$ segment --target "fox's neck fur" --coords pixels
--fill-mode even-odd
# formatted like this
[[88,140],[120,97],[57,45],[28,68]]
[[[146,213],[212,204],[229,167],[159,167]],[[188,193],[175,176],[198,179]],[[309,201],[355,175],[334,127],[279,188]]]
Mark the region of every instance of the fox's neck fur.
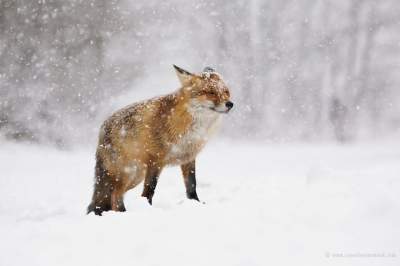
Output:
[[218,127],[220,120],[220,114],[203,106],[196,99],[191,99],[183,87],[177,92],[173,94],[176,103],[171,110],[171,115],[168,116],[167,126],[171,139],[169,147],[169,151],[166,158],[168,164],[180,164],[188,162],[194,159]]

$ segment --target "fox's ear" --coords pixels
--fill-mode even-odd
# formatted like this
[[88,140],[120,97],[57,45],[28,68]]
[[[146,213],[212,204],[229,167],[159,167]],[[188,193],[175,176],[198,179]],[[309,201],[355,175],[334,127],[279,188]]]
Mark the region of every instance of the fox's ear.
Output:
[[215,69],[212,68],[208,66],[204,68],[203,71],[203,72],[207,73],[211,73],[215,72]]
[[176,71],[178,77],[182,85],[184,85],[188,84],[190,80],[193,76],[193,74],[175,65],[173,65]]

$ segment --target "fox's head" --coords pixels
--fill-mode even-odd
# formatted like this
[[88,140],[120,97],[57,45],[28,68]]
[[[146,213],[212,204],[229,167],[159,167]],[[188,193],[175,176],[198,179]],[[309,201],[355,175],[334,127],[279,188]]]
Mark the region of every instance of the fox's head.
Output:
[[204,108],[221,113],[227,113],[233,107],[233,103],[230,100],[230,93],[228,88],[222,79],[221,75],[217,73],[214,69],[207,67],[201,73],[193,74],[181,68],[174,65],[178,77],[183,87],[181,89],[184,94],[190,97],[190,101],[199,108]]

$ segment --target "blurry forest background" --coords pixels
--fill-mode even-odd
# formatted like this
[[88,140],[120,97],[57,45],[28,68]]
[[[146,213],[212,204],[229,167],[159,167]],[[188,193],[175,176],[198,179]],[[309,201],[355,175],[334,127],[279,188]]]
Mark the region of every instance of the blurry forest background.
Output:
[[387,137],[399,132],[400,123],[400,3],[396,0],[277,0],[227,1],[85,0],[0,0],[0,136],[4,139],[26,140],[65,146],[96,141],[99,125],[114,109],[141,99],[171,92],[179,86],[171,64],[176,64],[190,71],[197,72],[208,66],[216,68],[224,77],[231,89],[236,108],[227,116],[222,134],[231,138],[286,141],[333,140],[343,142],[366,138]]

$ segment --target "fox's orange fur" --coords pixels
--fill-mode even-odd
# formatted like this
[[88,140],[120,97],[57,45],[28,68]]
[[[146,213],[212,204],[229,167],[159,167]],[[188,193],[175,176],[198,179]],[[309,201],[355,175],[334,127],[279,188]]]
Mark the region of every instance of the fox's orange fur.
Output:
[[116,112],[104,122],[100,130],[99,139],[96,155],[96,167],[94,193],[88,212],[93,211],[100,216],[103,211],[113,210],[118,211],[125,211],[123,200],[124,193],[138,185],[144,180],[144,187],[142,196],[146,197],[151,205],[157,180],[163,168],[168,165],[181,165],[188,198],[197,200],[195,173],[195,158],[216,128],[220,120],[221,113],[226,113],[233,107],[228,89],[222,80],[220,75],[210,68],[199,74],[192,74],[180,68],[175,66],[182,87],[175,92],[171,94],[130,105]]

